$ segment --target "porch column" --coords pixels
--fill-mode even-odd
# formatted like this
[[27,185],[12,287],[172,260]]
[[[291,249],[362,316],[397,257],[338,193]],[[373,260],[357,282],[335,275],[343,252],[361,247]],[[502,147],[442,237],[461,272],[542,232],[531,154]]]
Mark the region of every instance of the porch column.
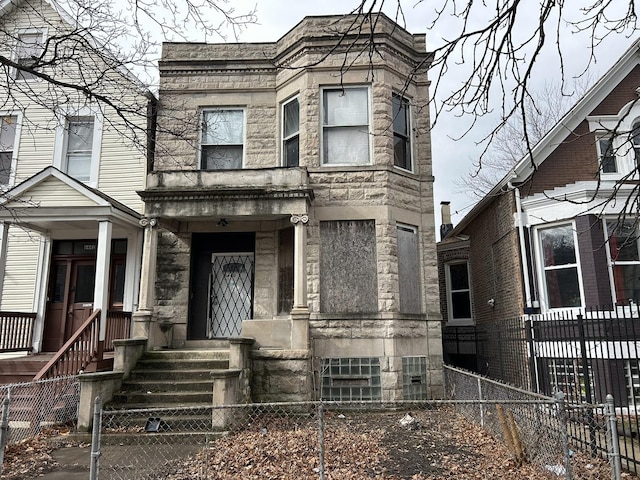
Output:
[[291,312],[292,325],[291,340],[291,348],[306,350],[309,348],[309,325],[308,327],[309,314],[307,294],[307,255],[306,251],[307,237],[306,226],[309,220],[308,214],[292,214],[290,221],[294,226],[294,297],[293,308]]
[[100,342],[104,342],[106,335],[107,313],[108,308],[109,276],[111,252],[112,228],[112,222],[104,220],[99,222],[98,241],[96,259],[96,268],[94,294],[94,303],[93,308],[95,312],[96,308],[101,310],[100,321],[100,333],[99,338]]
[[152,317],[154,302],[154,293],[156,273],[157,239],[158,233],[156,228],[158,223],[157,218],[142,218],[139,223],[144,229],[144,236],[141,267],[138,308],[133,316],[134,322],[133,337],[144,337],[149,339],[150,335],[150,322]]

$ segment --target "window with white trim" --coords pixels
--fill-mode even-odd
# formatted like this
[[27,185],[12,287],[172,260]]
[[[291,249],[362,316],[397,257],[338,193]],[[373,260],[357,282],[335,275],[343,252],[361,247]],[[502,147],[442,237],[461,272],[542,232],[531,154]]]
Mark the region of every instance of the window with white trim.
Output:
[[633,359],[625,361],[625,380],[628,405],[636,405],[639,397],[640,399],[640,365],[638,359]]
[[79,109],[70,109],[60,112],[58,118],[59,124],[56,135],[53,166],[64,172],[75,179],[95,187],[98,183],[99,163],[101,152],[102,130],[102,115],[99,110],[91,107],[83,107]]
[[393,120],[394,161],[394,165],[401,168],[409,171],[413,170],[411,150],[411,136],[410,107],[409,100],[398,94],[392,94]]
[[71,117],[67,119],[67,135],[65,156],[63,170],[70,176],[82,182],[88,182],[91,178],[91,172],[93,153],[94,127],[94,117]]
[[602,137],[597,139],[597,145],[600,164],[600,171],[604,174],[618,173],[618,170],[616,156],[613,144],[613,139],[610,137]]
[[296,97],[283,104],[282,113],[282,150],[283,166],[288,167],[299,167],[299,99]]
[[543,280],[545,287],[547,306],[552,309],[559,308],[580,307],[582,303],[578,271],[578,262],[575,247],[576,243],[574,230],[571,224],[565,224],[538,230],[539,240],[540,256],[542,260]]
[[[26,31],[17,34],[17,40],[14,58],[18,65],[33,69],[40,63],[40,58],[44,50],[44,35],[42,31]],[[14,69],[14,78],[17,80],[31,80],[38,77],[33,73],[19,68]]]
[[471,294],[468,261],[462,262],[454,262],[445,264],[445,272],[448,320],[448,325],[473,325],[473,321],[471,311]]
[[218,170],[239,169],[243,168],[244,148],[244,110],[239,108],[203,110],[202,125],[201,150],[201,170]]
[[369,112],[369,91],[367,87],[346,87],[342,88],[326,88],[322,90],[323,105],[322,114],[322,160],[324,165],[365,165],[370,164]]
[[0,185],[5,185],[9,184],[11,177],[11,171],[13,162],[17,128],[17,116],[0,116]]
[[634,164],[636,169],[640,169],[640,121],[636,121],[633,126],[631,133],[631,141],[633,149],[633,154]]
[[640,301],[640,237],[637,226],[634,221],[630,220],[620,222],[616,219],[606,220],[606,233],[609,246],[609,267],[613,281],[614,297],[617,304],[626,304],[630,301],[636,302]]

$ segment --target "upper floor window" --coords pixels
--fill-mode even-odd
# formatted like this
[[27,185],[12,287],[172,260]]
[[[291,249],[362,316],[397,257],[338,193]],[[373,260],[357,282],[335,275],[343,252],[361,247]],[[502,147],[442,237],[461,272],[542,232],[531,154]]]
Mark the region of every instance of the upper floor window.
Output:
[[609,248],[610,269],[612,276],[616,303],[625,304],[630,300],[637,302],[640,301],[640,237],[637,225],[631,220],[620,222],[616,220],[607,220],[606,223]]
[[410,108],[408,100],[397,94],[393,94],[392,100],[393,110],[393,125],[394,147],[394,165],[409,171],[413,169],[411,153],[410,134]]
[[344,87],[346,88],[323,89],[323,113],[322,129],[323,141],[323,165],[364,165],[370,163],[369,141],[369,96],[367,87]]
[[578,271],[578,264],[575,246],[575,239],[574,230],[570,224],[565,224],[539,230],[539,235],[543,273],[543,280],[545,284],[546,299],[548,308],[578,307],[582,305]]
[[244,109],[216,109],[203,112],[201,155],[201,169],[209,170],[241,169],[243,165],[244,145]]
[[56,136],[56,141],[54,153],[54,166],[77,180],[96,186],[98,182],[99,162],[101,151],[102,127],[102,117],[100,112],[89,107],[84,107],[60,118],[60,122]]
[[10,181],[16,134],[17,116],[0,116],[0,185],[6,185]]
[[472,325],[470,283],[469,277],[468,262],[463,262],[449,263],[445,265],[445,274],[447,301],[448,323],[451,325]]
[[287,167],[295,167],[299,166],[299,102],[296,97],[283,105],[283,130],[282,139],[283,165]]
[[633,152],[634,164],[636,169],[640,169],[640,121],[634,122],[633,128],[631,134],[631,139],[633,148]]
[[[39,63],[44,49],[43,44],[44,33],[40,31],[29,31],[18,34],[15,55],[15,60],[17,64],[29,68],[35,68]],[[30,80],[38,77],[33,73],[19,68],[15,70],[15,80]]]
[[64,170],[67,174],[76,179],[85,182],[89,181],[91,177],[92,154],[93,148],[94,126],[94,117],[76,117],[68,119],[67,132],[67,141]]
[[615,152],[613,144],[613,139],[610,137],[602,137],[597,140],[598,154],[600,162],[601,173],[617,173],[618,170]]

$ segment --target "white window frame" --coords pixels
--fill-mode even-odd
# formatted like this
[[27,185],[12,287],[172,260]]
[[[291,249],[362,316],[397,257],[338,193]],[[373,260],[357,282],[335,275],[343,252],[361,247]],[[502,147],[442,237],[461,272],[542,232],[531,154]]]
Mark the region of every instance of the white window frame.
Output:
[[66,109],[58,112],[58,125],[56,132],[53,166],[66,173],[67,171],[67,154],[68,124],[70,119],[81,118],[93,118],[94,124],[91,158],[90,177],[88,181],[82,181],[95,189],[98,185],[103,127],[103,116],[99,109],[94,107],[82,107],[77,109]]
[[[406,118],[407,129],[407,140],[409,144],[409,157],[410,168],[408,169],[395,164],[395,149],[394,147],[393,164],[394,168],[397,168],[403,171],[414,173],[416,169],[415,164],[414,146],[413,123],[413,107],[410,98],[403,95],[397,92],[392,92],[392,113],[393,111],[393,97],[398,97],[402,103],[406,102],[407,111],[406,109],[407,119]],[[394,118],[392,118],[392,137],[395,142],[395,135],[396,135]]]
[[[540,225],[535,227],[534,232],[534,238],[535,252],[537,259],[536,263],[538,274],[541,309],[543,313],[549,311],[580,311],[584,308],[585,302],[583,283],[582,278],[581,263],[578,240],[575,224],[574,220]],[[564,264],[554,269],[571,268],[575,266],[577,270],[578,285],[580,296],[580,306],[576,307],[559,307],[551,308],[549,305],[546,277],[545,273],[547,269],[544,264],[544,253],[542,250],[541,231],[565,226],[569,227],[573,234],[575,257],[575,264]],[[555,268],[547,268],[551,271]]]
[[[599,166],[599,170],[602,176],[607,178],[612,177],[619,177],[620,175],[619,171],[620,171],[619,159],[617,153],[615,138],[608,135],[600,135],[596,137],[596,146],[598,158]],[[610,141],[612,150],[611,154],[612,154],[614,161],[615,171],[611,172],[605,172],[603,168],[603,162],[604,154],[601,143],[601,142],[605,141]]]
[[[640,265],[640,232],[638,232],[638,237],[636,242],[639,256],[639,260],[636,261],[614,260],[611,254],[610,239],[613,232],[610,232],[607,222],[610,221],[617,221],[618,219],[614,217],[603,218],[603,229],[605,236],[606,249],[606,254],[609,277],[611,293],[611,297],[615,305],[616,303],[628,300],[629,299],[618,299],[616,293],[615,277],[614,272],[614,268],[617,264],[621,266],[628,265]],[[636,227],[637,231],[640,227]]]
[[[447,311],[447,326],[471,326],[475,325],[473,314],[472,287],[469,261],[465,259],[463,260],[453,260],[445,263],[445,279],[446,289]],[[468,318],[453,318],[453,300],[452,293],[468,291],[469,297],[469,309],[471,316]],[[453,291],[451,283],[451,278],[450,267],[453,265],[460,265],[462,264],[466,265],[468,280],[468,289],[460,289]]]
[[[300,136],[301,132],[300,123],[301,118],[300,115],[300,100],[299,95],[296,95],[281,103],[281,141],[280,145],[281,151],[281,164],[283,167],[287,167],[286,150],[286,142],[298,136],[298,166],[300,166]],[[298,128],[297,132],[288,136],[285,136],[285,107],[293,101],[298,101]]]
[[8,184],[0,184],[0,191],[10,188],[15,184],[18,154],[20,144],[22,121],[23,117],[22,112],[13,112],[0,110],[0,117],[16,117],[16,123],[14,143],[13,148],[10,169]]
[[[320,144],[321,166],[326,167],[353,167],[368,166],[373,164],[372,125],[372,113],[371,90],[370,85],[350,85],[346,86],[325,86],[320,88],[320,108],[321,112],[320,119]],[[324,120],[326,113],[324,107],[325,92],[329,91],[346,90],[358,90],[366,89],[367,105],[367,131],[368,141],[367,145],[368,151],[368,157],[367,162],[361,163],[346,163],[328,162],[324,150],[324,142],[325,130],[341,126],[335,125],[325,125]],[[359,125],[349,125],[354,127]]]
[[246,168],[247,135],[247,111],[246,107],[238,106],[220,106],[218,107],[202,108],[200,114],[200,140],[198,148],[198,170],[205,171],[218,171],[215,169],[208,169],[204,168],[203,163],[204,158],[202,154],[202,146],[218,145],[220,144],[206,144],[203,142],[204,130],[203,126],[205,119],[205,115],[209,112],[234,111],[241,111],[243,116],[242,154],[241,169]]
[[[18,58],[17,54],[21,36],[24,35],[40,34],[42,36],[42,40],[43,49],[47,39],[48,29],[46,28],[26,28],[22,29],[18,29],[15,33],[15,39],[14,46],[12,54],[12,60],[18,64]],[[18,78],[18,73],[19,69],[14,67],[11,71],[11,77],[16,81],[24,82],[28,82],[41,81],[41,79],[37,77],[33,78]]]

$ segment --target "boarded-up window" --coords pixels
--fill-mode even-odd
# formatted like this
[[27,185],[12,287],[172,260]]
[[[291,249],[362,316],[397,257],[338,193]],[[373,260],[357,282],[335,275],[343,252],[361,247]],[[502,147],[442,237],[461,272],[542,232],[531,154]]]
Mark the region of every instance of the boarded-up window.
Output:
[[421,313],[420,263],[419,263],[418,240],[417,228],[411,226],[397,225],[397,232],[398,271],[399,285],[400,313]]
[[377,275],[375,222],[371,220],[352,221],[332,221],[320,222],[321,247],[320,252],[320,310],[325,313],[357,313],[374,312],[378,310],[377,293]]
[[278,313],[289,313],[293,307],[294,279],[293,263],[294,259],[294,250],[293,246],[294,236],[294,228],[279,230],[278,270]]

